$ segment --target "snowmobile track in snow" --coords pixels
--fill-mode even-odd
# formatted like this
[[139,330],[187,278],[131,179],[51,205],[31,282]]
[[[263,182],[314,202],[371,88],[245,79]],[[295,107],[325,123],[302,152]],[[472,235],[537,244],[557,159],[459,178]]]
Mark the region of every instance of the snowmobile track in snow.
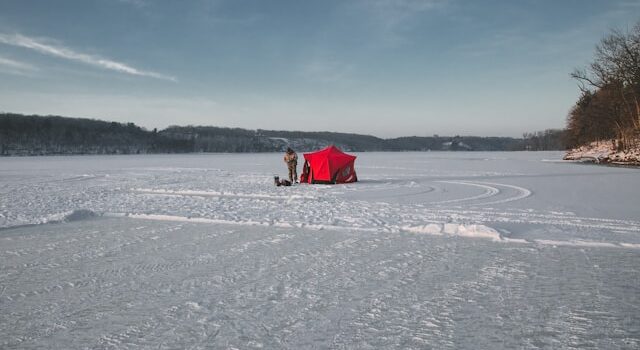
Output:
[[[526,198],[532,195],[531,190],[523,187],[513,185],[489,182],[467,181],[438,181],[441,183],[458,184],[479,187],[486,190],[485,192],[479,195],[462,198],[443,201],[432,202],[432,204],[445,204],[465,202],[469,202],[473,201],[475,202],[469,205],[479,206],[501,204],[519,200]],[[502,193],[511,191],[509,190],[515,190],[516,194],[502,199],[491,201],[478,203],[474,201],[487,199],[498,196]]]

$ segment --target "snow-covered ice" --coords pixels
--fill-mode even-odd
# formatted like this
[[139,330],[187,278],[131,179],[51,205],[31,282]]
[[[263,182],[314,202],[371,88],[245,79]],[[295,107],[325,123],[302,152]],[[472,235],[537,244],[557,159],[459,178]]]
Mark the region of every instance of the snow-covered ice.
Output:
[[427,348],[640,348],[640,170],[560,162],[562,152],[484,153],[410,152],[406,153],[361,153],[355,164],[360,182],[346,185],[303,185],[275,188],[272,177],[287,172],[279,154],[223,154],[1,158],[0,164],[0,348],[238,348],[422,349]]

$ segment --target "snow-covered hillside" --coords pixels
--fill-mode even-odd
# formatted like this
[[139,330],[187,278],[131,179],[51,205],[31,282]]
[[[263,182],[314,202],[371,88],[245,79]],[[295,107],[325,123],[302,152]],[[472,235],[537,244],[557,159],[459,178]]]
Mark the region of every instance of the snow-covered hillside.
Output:
[[360,182],[350,185],[273,187],[273,176],[286,174],[280,154],[241,154],[0,158],[0,344],[0,348],[290,348],[396,348],[400,349],[449,348],[636,348],[640,346],[640,183],[639,170],[599,167],[559,161],[563,153],[430,153],[361,153],[355,164]]

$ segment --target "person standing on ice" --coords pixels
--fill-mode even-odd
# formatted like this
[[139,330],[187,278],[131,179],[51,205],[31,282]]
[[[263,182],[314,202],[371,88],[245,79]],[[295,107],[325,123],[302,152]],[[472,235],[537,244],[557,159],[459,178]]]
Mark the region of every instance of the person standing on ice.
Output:
[[298,178],[297,175],[297,163],[298,157],[296,153],[297,152],[294,152],[292,148],[288,147],[284,157],[284,161],[287,165],[289,173],[289,178],[292,183],[297,183]]

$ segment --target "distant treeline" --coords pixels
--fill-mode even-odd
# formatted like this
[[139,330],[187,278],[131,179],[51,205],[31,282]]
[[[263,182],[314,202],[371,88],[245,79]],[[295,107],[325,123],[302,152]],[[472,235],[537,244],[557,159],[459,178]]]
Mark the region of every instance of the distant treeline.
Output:
[[525,150],[541,151],[546,150],[563,150],[567,148],[567,130],[551,129],[546,129],[548,130],[529,133],[524,133],[523,136]]
[[159,134],[155,131],[147,131],[130,122],[126,124],[88,119],[67,118],[56,116],[41,116],[13,114],[0,114],[0,155],[37,155],[60,154],[122,154],[192,152],[192,145],[189,141],[169,138]]
[[334,144],[347,151],[504,151],[527,150],[553,150],[564,149],[564,131],[556,130],[525,134],[523,138],[456,136],[405,137],[390,139],[383,139],[368,135],[327,132],[309,132],[241,129],[204,126],[172,126],[160,131],[154,130],[150,131],[130,123],[122,123],[54,116],[40,116],[5,113],[0,115],[0,155],[101,154],[181,153],[200,152],[280,152],[290,146],[299,151],[309,151]]
[[630,31],[613,31],[596,46],[594,61],[585,69],[577,69],[571,74],[579,83],[582,94],[577,102],[568,115],[567,128],[568,146],[575,147],[595,141],[616,139],[616,148],[622,150],[636,146],[640,141],[640,22]]

